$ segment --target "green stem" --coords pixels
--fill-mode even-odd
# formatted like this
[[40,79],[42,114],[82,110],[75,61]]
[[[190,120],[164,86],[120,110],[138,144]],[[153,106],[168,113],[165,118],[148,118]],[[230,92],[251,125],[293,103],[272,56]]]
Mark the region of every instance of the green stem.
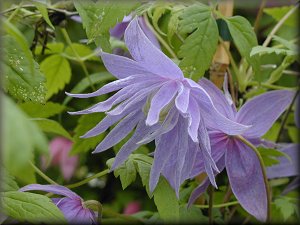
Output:
[[148,27],[154,34],[158,40],[166,49],[171,55],[173,58],[178,60],[178,58],[175,53],[168,44],[156,31],[151,25],[146,14],[145,13],[144,18],[146,23]]
[[262,158],[259,152],[254,145],[250,143],[250,142],[240,135],[234,136],[241,141],[253,150],[253,151],[256,155],[259,161],[261,168],[265,185],[265,189],[267,197],[267,223],[271,222],[270,221],[271,203],[271,198],[269,185],[267,176],[264,163]]
[[299,4],[296,4],[295,7],[294,7],[287,12],[280,20],[272,30],[267,37],[262,46],[266,47],[271,41],[271,40],[275,34],[288,18],[296,11],[299,6]]
[[[71,16],[80,14],[77,12],[70,12],[66,10],[57,8],[47,7],[48,10],[50,10],[62,13],[66,15],[67,16]],[[17,6],[15,7],[13,7],[8,9],[1,12],[0,15],[3,15],[12,11],[16,10],[19,7]],[[22,5],[22,8],[27,9],[25,8],[29,9],[32,8],[36,8],[36,6],[31,4],[27,4],[25,5],[26,4]]]
[[19,11],[21,8],[23,4],[23,2],[22,0],[18,6],[17,6],[13,12],[9,17],[7,20],[8,20],[9,23],[13,18]]
[[209,190],[209,206],[208,210],[209,224],[213,224],[213,211],[212,213],[213,205],[213,196],[214,192],[213,187],[214,186],[210,185]]
[[[228,202],[220,204],[215,204],[211,207],[214,208],[221,208],[234,205],[238,205],[241,204],[237,201],[233,201],[235,202]],[[209,205],[193,205],[196,206],[197,208],[204,209],[208,209],[209,207]]]
[[50,178],[45,174],[30,161],[29,162],[30,166],[34,169],[37,174],[38,174],[43,178],[49,183],[51,184],[58,185],[57,183]]
[[256,33],[257,33],[259,26],[259,24],[261,20],[261,18],[263,14],[263,10],[266,4],[267,0],[262,0],[260,6],[259,10],[254,23],[254,28],[253,28],[255,32]]
[[239,84],[240,87],[241,85],[241,83],[242,81],[239,75],[239,71],[237,65],[232,56],[229,50],[222,39],[221,38],[220,36],[219,41],[224,49],[230,60],[230,62],[232,66],[234,72],[236,76],[238,84]]
[[78,63],[79,63],[82,68],[83,71],[89,82],[91,87],[92,87],[93,91],[97,90],[96,89],[92,82],[91,78],[90,77],[87,69],[83,61],[77,52],[74,48],[72,44],[72,42],[65,28],[61,28],[62,33],[67,43],[73,52],[76,58]]
[[101,177],[109,173],[109,169],[105,169],[107,170],[102,171],[87,178],[79,182],[72,184],[66,185],[66,187],[72,189],[70,188],[75,188],[83,185],[94,179]]
[[257,81],[253,81],[248,84],[251,86],[260,86],[271,89],[278,90],[296,90],[296,86],[295,88],[291,87],[287,87],[276,85],[269,84],[256,82]]

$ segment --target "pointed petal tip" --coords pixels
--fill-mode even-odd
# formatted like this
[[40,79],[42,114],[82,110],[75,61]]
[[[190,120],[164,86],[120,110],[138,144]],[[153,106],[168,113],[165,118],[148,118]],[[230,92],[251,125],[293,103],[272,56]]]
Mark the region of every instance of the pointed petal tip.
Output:
[[67,113],[70,115],[79,115],[78,112],[72,112],[68,111]]

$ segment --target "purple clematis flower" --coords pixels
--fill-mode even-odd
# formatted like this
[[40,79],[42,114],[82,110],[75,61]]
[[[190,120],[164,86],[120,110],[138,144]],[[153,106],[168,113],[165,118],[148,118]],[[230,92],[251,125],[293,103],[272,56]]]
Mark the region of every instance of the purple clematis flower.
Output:
[[[259,220],[265,221],[267,216],[267,196],[262,172],[259,161],[255,153],[245,144],[238,139],[226,132],[214,129],[210,129],[209,134],[213,159],[221,172],[226,166],[226,169],[231,187],[234,194],[243,208],[248,212]],[[242,124],[253,125],[241,135],[250,142],[255,145],[263,144],[262,140],[260,140],[261,136],[265,134],[276,120],[291,102],[293,97],[293,92],[285,90],[271,91],[256,97],[246,102],[237,113],[237,111],[229,93],[227,89],[227,78],[224,82],[224,88],[225,95],[212,83],[206,79],[201,79],[199,83],[212,97],[216,107],[223,115],[232,120]],[[196,198],[205,191],[209,184],[209,180],[205,179],[193,192],[190,197],[189,204],[195,201]],[[204,168],[204,163],[200,160],[196,166],[198,174],[199,168]]]
[[46,185],[34,184],[30,184],[18,190],[21,191],[42,191],[49,192],[55,194],[65,196],[62,198],[52,198],[53,203],[59,208],[64,215],[67,221],[72,224],[97,224],[97,213],[96,213],[90,209],[86,208],[84,205],[83,199],[75,193],[63,186],[57,185]]
[[[110,29],[110,35],[118,39],[122,39],[124,37],[125,31],[129,24],[133,18],[133,17],[130,13],[130,15],[124,17],[123,20],[114,27]],[[158,41],[156,37],[146,23],[144,18],[141,16],[139,17],[137,17],[141,28],[144,33],[151,42],[158,48],[160,48],[159,42]]]
[[[112,170],[121,165],[133,151],[143,144],[155,140],[156,146],[154,154],[154,161],[150,176],[150,192],[154,190],[158,182],[161,172],[167,178],[177,193],[182,180],[189,176],[192,167],[193,157],[196,153],[205,159],[205,167],[210,179],[214,184],[213,170],[218,173],[218,169],[211,156],[209,139],[206,127],[214,128],[231,135],[240,134],[250,127],[232,121],[218,112],[207,92],[195,82],[184,77],[182,72],[177,65],[152,43],[144,33],[139,24],[139,20],[135,18],[129,24],[125,32],[125,42],[133,59],[101,52],[102,60],[108,71],[118,79],[89,94],[68,94],[73,97],[84,98],[97,96],[112,92],[117,91],[112,97],[89,108],[78,112],[74,112],[70,114],[85,114],[99,112],[106,112],[107,116],[97,125],[83,136],[85,138],[92,137],[100,134],[116,123],[120,121],[97,147],[93,153],[97,153],[107,150],[122,140],[133,130],[136,130],[129,140],[123,146],[116,156],[112,166]],[[170,171],[175,164],[176,170]],[[173,181],[168,178],[172,177]]]
[[300,145],[298,144],[286,144],[281,147],[280,151],[286,154],[291,158],[289,159],[284,156],[278,158],[279,162],[279,163],[266,168],[267,176],[269,179],[285,177],[294,176],[300,175],[300,173],[298,169],[299,161],[299,149]]
[[267,168],[266,169],[267,175],[269,179],[287,177],[296,176],[293,181],[288,184],[282,192],[283,196],[284,195],[300,186],[300,174],[298,166],[299,166],[299,150],[300,144],[296,144],[292,143],[293,144],[283,144],[285,145],[280,148],[282,152],[287,154],[290,158],[291,159],[289,159],[285,157],[278,157],[279,163]]

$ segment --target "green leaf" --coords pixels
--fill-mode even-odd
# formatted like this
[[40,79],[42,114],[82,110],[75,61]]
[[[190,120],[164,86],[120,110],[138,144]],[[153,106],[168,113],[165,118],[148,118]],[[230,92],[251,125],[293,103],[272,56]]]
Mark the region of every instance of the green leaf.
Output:
[[114,173],[115,177],[120,177],[121,182],[123,190],[127,187],[133,182],[136,180],[136,169],[133,161],[130,156],[122,165],[115,170],[114,169]]
[[177,31],[179,26],[180,17],[184,7],[180,5],[173,7],[171,13],[170,12],[170,17],[167,29],[167,35],[169,44],[172,46],[172,39],[174,35]]
[[282,77],[283,73],[284,70],[295,61],[296,57],[296,55],[287,55],[283,60],[281,64],[271,73],[269,79],[264,83],[270,84],[274,83],[280,79]]
[[7,97],[4,97],[3,100],[4,117],[3,118],[4,126],[3,128],[4,134],[3,138],[4,142],[3,161],[4,165],[10,174],[14,176],[20,176],[23,172],[24,167],[28,167],[28,161],[32,159],[33,154],[33,150],[36,149],[44,153],[48,152],[48,146],[47,141],[45,137],[36,124],[29,120],[26,114],[20,110],[14,102]]
[[[115,170],[115,176],[120,175],[121,180],[123,189],[133,182],[136,178],[136,172],[138,172],[141,178],[143,186],[145,186],[149,197],[154,196],[154,201],[157,207],[160,217],[164,220],[168,222],[173,222],[179,220],[179,202],[176,196],[175,192],[168,183],[165,178],[161,177],[157,186],[152,195],[149,191],[149,182],[150,172],[153,160],[154,159],[150,157],[142,154],[131,154],[124,164],[120,167]],[[114,159],[114,158],[108,160],[106,164],[110,169]]]
[[2,171],[0,179],[1,185],[2,183],[1,190],[1,191],[5,192],[12,191],[17,191],[19,188],[18,184],[16,183],[15,178],[8,173],[3,167],[1,167],[1,171]]
[[5,214],[21,222],[40,223],[47,223],[50,221],[53,223],[61,223],[66,221],[62,213],[52,201],[47,197],[43,195],[35,194],[27,192],[12,191],[10,192],[6,192],[1,194],[1,204]]
[[[120,177],[120,178],[123,190],[124,189],[136,180],[136,173],[138,172],[142,180],[143,186],[146,186],[147,194],[148,192],[149,197],[151,197],[149,190],[149,179],[150,171],[152,160],[152,158],[142,154],[131,154],[128,158],[124,163],[114,170],[114,173],[115,177],[121,176]],[[112,165],[115,158],[110,158],[106,163],[109,169]]]
[[74,2],[75,7],[82,19],[83,27],[85,28],[89,42],[93,41],[98,45],[100,45],[103,50],[107,52],[111,51],[110,50],[109,37],[109,29],[113,27],[117,22],[121,22],[124,16],[128,14],[135,8],[138,6],[137,2],[133,1],[128,2],[124,3],[113,1],[99,1],[95,3],[90,0],[79,0]]
[[283,217],[284,221],[285,221],[294,214],[296,206],[296,205],[288,200],[288,198],[280,197],[282,198],[275,199],[274,203],[275,203],[276,206],[280,211]]
[[[296,6],[292,5],[291,6],[275,7],[269,8],[265,8],[264,11],[267,14],[271,16],[277,21],[281,20],[283,16],[285,16],[288,12],[289,11],[294,7]],[[292,14],[290,15],[288,19],[284,22],[284,24],[289,26],[296,27],[298,26],[298,22],[296,21],[299,21],[298,17],[299,11],[297,10]]]
[[258,149],[262,158],[264,162],[265,166],[271,166],[279,163],[278,157],[282,157],[283,156],[289,159],[291,158],[285,153],[274,149],[268,149],[260,147],[258,147]]
[[[59,42],[56,42],[52,43],[47,43],[47,46],[44,53],[45,55],[58,53],[62,53],[64,49],[64,44]],[[35,50],[35,53],[36,55],[41,54],[42,50],[42,46],[38,45]]]
[[48,118],[60,113],[66,110],[66,107],[57,103],[52,102],[48,102],[45,104],[39,104],[30,102],[26,102],[26,103],[19,104],[19,106],[25,113],[31,117],[36,118]]
[[178,64],[184,73],[188,77],[192,77],[193,80],[197,81],[203,76],[205,71],[210,67],[213,56],[216,50],[217,45],[218,41],[218,31],[217,24],[215,20],[212,16],[211,8],[203,4],[199,4],[188,6],[183,12],[181,16],[181,20],[179,25],[179,29],[181,32],[186,34],[191,33],[184,41],[177,55],[183,60]]
[[288,129],[288,134],[293,143],[300,143],[299,133],[299,129],[297,127],[289,126]]
[[297,45],[296,45],[290,41],[289,41],[278,36],[274,35],[273,38],[273,40],[278,42],[288,49],[292,51],[297,52]]
[[275,48],[272,47],[256,46],[251,50],[250,54],[250,58],[251,57],[255,55],[271,54],[274,53],[279,55],[292,56],[297,56],[297,52],[291,51],[291,50]]
[[192,205],[191,207],[187,207],[186,205],[181,205],[180,208],[180,212],[179,210],[180,216],[180,221],[184,222],[185,223],[200,223],[207,224],[208,222],[208,217],[204,216],[202,213],[201,209],[198,208]]
[[44,85],[45,81],[44,75],[40,72],[39,65],[35,62],[31,53],[29,50],[29,47],[25,38],[15,27],[9,27],[13,30],[12,35],[7,35],[2,37],[3,49],[3,61],[0,63],[3,69],[4,81],[4,89],[8,91],[14,98],[24,101],[30,101],[42,103],[45,101],[45,94],[46,90]]
[[[93,74],[89,75],[91,82],[92,80],[92,84],[97,84],[102,82],[106,82],[110,80],[113,80],[114,78],[110,73],[106,72],[101,72]],[[91,85],[89,79],[85,77],[78,83],[76,85],[70,92],[71,93],[81,93]],[[68,96],[64,99],[63,104],[63,105],[67,105],[70,101],[72,98],[69,96]]]
[[33,1],[33,3],[40,12],[42,16],[48,25],[54,30],[55,28],[49,18],[47,7],[47,5],[39,1]]
[[71,69],[69,63],[65,58],[60,55],[56,54],[55,54],[48,57],[44,60],[42,61],[41,66],[41,70],[45,75],[47,80],[46,84],[47,90],[46,99],[49,99],[52,95],[57,93],[58,91],[63,89],[66,84],[70,82],[71,76]]
[[162,35],[165,36],[167,35],[162,31],[161,30],[158,24],[159,20],[163,15],[164,14],[165,14],[167,10],[166,6],[168,5],[166,4],[161,4],[154,8],[151,16],[152,20],[153,27]]
[[150,157],[142,154],[133,154],[132,156],[135,160],[134,159],[136,167],[142,181],[143,186],[146,188],[146,192],[151,199],[153,195],[154,194],[150,193],[149,184],[150,173],[151,167],[153,160],[154,159]]
[[272,126],[268,131],[262,138],[268,140],[273,141],[275,142],[278,136],[281,124],[279,122],[275,122]]
[[[65,50],[65,54],[72,57],[76,57],[72,49],[73,48],[81,58],[86,57],[92,54],[93,54],[93,50],[92,50],[87,46],[82,44],[76,43],[72,43],[72,47],[70,46],[68,46]],[[99,56],[94,55],[94,56],[88,58],[87,60],[96,61],[100,61]]]
[[71,153],[73,154],[80,153],[84,153],[90,150],[95,148],[103,139],[105,137],[105,133],[103,133],[97,136],[89,138],[80,138],[80,136],[84,135],[84,134],[95,126],[103,119],[105,114],[103,113],[94,113],[92,114],[88,114],[81,116],[79,120],[78,119],[78,124],[74,131],[75,131],[75,134],[73,138],[74,142],[73,149],[72,147]]
[[158,184],[156,188],[153,193],[154,197],[154,201],[160,216],[164,221],[169,222],[178,222],[179,218],[179,203],[174,190],[171,187],[164,177],[161,176]]
[[253,67],[254,71],[257,71],[259,67],[259,63],[257,57],[250,57],[250,53],[253,47],[254,47],[258,45],[256,36],[254,31],[251,25],[248,20],[243,17],[239,16],[233,16],[235,17],[226,18],[226,22],[232,38],[234,42],[234,43],[242,57],[246,58],[247,62]]
[[70,140],[72,140],[72,138],[68,132],[57,122],[53,120],[42,118],[35,118],[31,120],[33,121],[39,126],[42,131],[49,133],[53,133],[59,135],[60,135],[69,139]]

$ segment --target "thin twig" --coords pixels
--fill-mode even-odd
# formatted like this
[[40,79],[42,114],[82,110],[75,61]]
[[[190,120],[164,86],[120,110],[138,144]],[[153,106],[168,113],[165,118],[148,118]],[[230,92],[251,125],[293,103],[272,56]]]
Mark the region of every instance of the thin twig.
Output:
[[299,3],[297,3],[294,7],[287,12],[280,20],[272,30],[267,37],[262,46],[266,47],[270,43],[272,39],[275,34],[288,18],[296,11],[299,6]]
[[235,88],[233,82],[233,80],[231,72],[229,68],[227,68],[227,72],[229,80],[230,87],[230,91],[231,93],[232,99],[235,105],[236,105],[237,101],[236,93],[235,92]]
[[[239,205],[239,202],[237,201],[231,201],[233,202],[228,202],[220,204],[215,204],[211,207],[214,208],[221,208],[235,205]],[[209,205],[194,205],[195,207],[200,208],[209,208]]]
[[[229,201],[232,194],[231,186],[228,184],[227,190],[223,199],[223,204],[229,203],[227,202]],[[220,210],[223,214],[224,212],[224,208],[223,206]]]
[[83,71],[89,82],[91,87],[93,90],[94,91],[96,90],[95,86],[94,86],[92,81],[90,77],[87,69],[84,63],[81,58],[77,52],[74,48],[72,44],[72,42],[65,28],[61,28],[62,33],[67,43],[73,52],[76,58],[77,58],[77,62],[79,63],[82,68]]
[[261,2],[259,10],[254,23],[254,29],[255,33],[257,33],[259,26],[260,21],[263,14],[263,10],[266,4],[267,0],[262,0],[262,2]]
[[213,215],[212,211],[213,207],[213,196],[214,192],[213,188],[214,189],[212,185],[210,185],[209,188],[209,206],[208,210],[209,224],[213,224]]
[[292,107],[294,104],[296,100],[300,90],[298,90],[295,94],[289,107],[286,112],[284,117],[281,123],[280,127],[276,141],[277,144],[280,139],[280,137],[283,131],[288,118],[289,114],[291,111]]
[[57,183],[45,174],[37,167],[30,161],[29,162],[30,166],[34,169],[36,173],[40,175],[41,177],[49,183],[51,184],[58,185]]
[[75,188],[83,185],[94,179],[101,177],[109,173],[109,169],[107,169],[105,170],[100,172],[89,177],[88,177],[85,179],[79,182],[72,184],[66,185],[66,187],[72,189],[70,188]]

